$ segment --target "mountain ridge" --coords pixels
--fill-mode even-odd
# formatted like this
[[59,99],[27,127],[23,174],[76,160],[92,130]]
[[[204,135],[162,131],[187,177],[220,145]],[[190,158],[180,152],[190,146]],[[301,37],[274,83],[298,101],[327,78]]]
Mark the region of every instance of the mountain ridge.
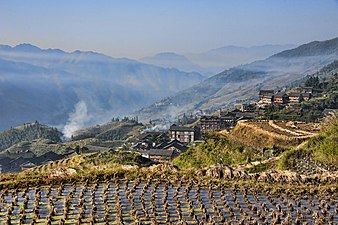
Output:
[[[140,110],[135,113],[142,120],[157,119],[164,117],[170,120],[183,113],[198,113],[200,110],[205,111],[215,111],[221,108],[226,108],[238,104],[257,100],[259,90],[268,88],[277,90],[289,85],[293,82],[317,71],[324,66],[330,63],[338,58],[335,41],[330,40],[319,43],[315,42],[310,42],[318,46],[326,46],[331,44],[332,51],[324,51],[325,55],[318,55],[291,57],[280,57],[293,50],[288,50],[284,53],[280,55],[276,54],[264,60],[260,60],[249,64],[243,65],[226,70],[204,81],[178,93],[175,95],[164,99]],[[294,49],[293,55],[297,52],[297,48]],[[307,48],[312,45],[308,42]]]
[[281,52],[274,55],[271,57],[292,57],[307,56],[311,56],[321,54],[329,54],[336,53],[337,55],[338,49],[338,37],[329,40],[323,41],[313,41],[309,43],[301,45],[299,47]]
[[[30,121],[38,120],[45,124],[56,126],[60,129],[67,124],[72,124],[72,118],[76,119],[77,113],[82,113],[82,118],[78,120],[79,128],[104,122],[109,120],[113,117],[127,115],[141,107],[199,82],[205,78],[201,74],[182,72],[176,69],[168,69],[141,63],[135,60],[120,58],[116,59],[101,53],[76,51],[68,53],[58,49],[48,49],[44,50],[29,44],[24,44],[18,47],[0,46],[0,104],[8,106],[0,112],[0,130]],[[32,53],[28,49],[33,49]]]
[[195,64],[188,59],[185,55],[179,54],[172,52],[162,52],[152,56],[146,57],[141,58],[140,61],[142,62],[167,68],[176,68],[182,71],[191,72],[197,72],[202,74],[207,75],[210,73],[206,69],[199,66],[199,65]]

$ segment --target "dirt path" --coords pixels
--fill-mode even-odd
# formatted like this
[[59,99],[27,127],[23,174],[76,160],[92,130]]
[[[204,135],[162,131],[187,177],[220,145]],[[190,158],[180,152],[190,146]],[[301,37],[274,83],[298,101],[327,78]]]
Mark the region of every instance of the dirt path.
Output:
[[304,147],[307,142],[308,141],[305,141],[303,142],[296,147],[297,150],[302,148],[303,147]]
[[313,133],[305,131],[300,130],[296,132],[297,131],[292,131],[288,129],[281,127],[276,124],[275,123],[273,120],[269,120],[269,124],[270,126],[283,132],[286,132],[292,135],[306,137],[311,137],[315,135],[315,133]]

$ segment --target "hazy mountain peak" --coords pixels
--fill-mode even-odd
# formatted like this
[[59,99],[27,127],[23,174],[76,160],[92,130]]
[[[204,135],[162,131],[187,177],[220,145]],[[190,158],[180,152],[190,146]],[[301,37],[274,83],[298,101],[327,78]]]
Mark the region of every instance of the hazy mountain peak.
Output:
[[188,54],[187,56],[193,63],[197,64],[206,69],[215,73],[218,73],[228,68],[236,66],[253,62],[258,60],[262,60],[272,55],[282,51],[288,49],[295,47],[295,45],[288,44],[286,45],[264,45],[248,47],[244,47],[231,45],[213,49],[208,51],[196,54]]
[[175,58],[179,58],[188,60],[185,56],[177,54],[178,53],[170,52],[161,52],[163,53],[159,53],[153,56],[154,57],[160,58],[159,57],[169,58],[171,57],[175,59]]
[[62,50],[58,49],[47,48],[49,49],[46,49],[45,51],[56,54],[62,54],[66,53]]
[[190,72],[197,72],[201,73],[205,75],[207,74],[206,70],[205,70],[198,65],[191,62],[186,56],[182,55],[172,52],[163,52],[157,54],[153,56],[141,58],[140,61],[148,64],[152,64],[157,66],[169,68],[176,68],[183,71]]
[[12,47],[8,45],[0,45],[0,52],[2,50],[6,50],[4,51],[11,49]]
[[13,48],[16,50],[25,51],[35,52],[43,50],[38,47],[28,43],[24,43],[22,44],[17,45]]
[[176,61],[183,60],[185,62],[191,63],[188,58],[183,55],[178,54],[173,52],[163,52],[159,53],[149,57],[145,57],[140,60],[142,61],[146,61],[159,62],[163,60],[171,60],[173,61],[178,60]]
[[338,47],[338,37],[329,40],[323,41],[315,41],[305,44],[299,46],[299,47],[281,52],[277,54],[273,55],[273,57],[303,57],[321,55],[328,55],[336,53],[337,55]]

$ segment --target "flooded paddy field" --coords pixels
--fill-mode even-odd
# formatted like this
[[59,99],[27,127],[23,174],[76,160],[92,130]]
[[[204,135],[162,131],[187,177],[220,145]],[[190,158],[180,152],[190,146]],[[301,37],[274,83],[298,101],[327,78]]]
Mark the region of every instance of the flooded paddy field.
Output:
[[285,192],[271,194],[263,190],[251,190],[239,187],[229,187],[219,184],[201,185],[190,182],[167,183],[151,180],[146,182],[137,179],[132,181],[111,181],[92,183],[82,183],[66,184],[15,189],[2,189],[0,193],[0,221],[4,224],[142,224],[338,224],[338,198],[322,193],[306,194],[302,195]]

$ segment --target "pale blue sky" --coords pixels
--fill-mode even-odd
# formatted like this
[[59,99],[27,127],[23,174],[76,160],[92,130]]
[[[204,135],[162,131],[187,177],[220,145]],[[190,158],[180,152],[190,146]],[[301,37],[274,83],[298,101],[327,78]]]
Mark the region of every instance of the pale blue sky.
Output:
[[0,44],[15,45],[21,43],[30,43],[43,48],[59,48],[67,51],[82,50],[91,50],[101,52],[116,57],[126,57],[137,58],[165,51],[171,51],[180,53],[193,52],[199,52],[228,45],[248,46],[268,44],[300,44],[315,40],[325,40],[338,36],[338,0],[218,0],[119,0],[0,0]]

